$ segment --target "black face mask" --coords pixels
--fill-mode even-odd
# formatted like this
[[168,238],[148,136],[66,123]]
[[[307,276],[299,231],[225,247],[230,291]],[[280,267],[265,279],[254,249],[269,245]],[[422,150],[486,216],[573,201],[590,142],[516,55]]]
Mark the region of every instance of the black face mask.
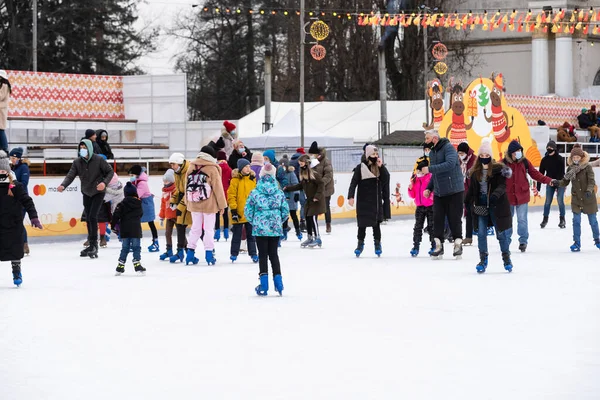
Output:
[[369,157],[369,159],[372,163],[376,163],[378,161],[378,157]]
[[3,183],[9,183],[9,174],[0,174],[0,184]]
[[480,156],[480,160],[483,165],[488,165],[491,161],[492,160],[491,157],[485,158],[481,158]]
[[555,150],[553,149],[547,149],[548,154],[551,154],[555,152]]

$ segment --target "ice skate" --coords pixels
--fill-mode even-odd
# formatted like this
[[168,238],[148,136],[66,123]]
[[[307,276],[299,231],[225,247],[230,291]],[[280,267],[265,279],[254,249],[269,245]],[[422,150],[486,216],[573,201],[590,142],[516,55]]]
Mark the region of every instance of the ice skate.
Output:
[[566,227],[566,223],[565,218],[566,217],[562,216],[560,218],[558,227],[561,229],[567,228]]
[[81,258],[82,257],[88,257],[92,259],[94,259],[98,258],[98,242],[96,241],[89,241],[90,245],[80,253]]
[[258,255],[254,255],[252,256],[251,257],[251,258],[253,262],[253,263],[257,263],[259,262],[259,258]]
[[101,235],[100,238],[100,242],[99,246],[102,248],[106,248],[107,246],[107,242],[106,237],[105,235]]
[[548,221],[548,216],[544,216],[542,221],[540,225],[540,226],[543,230],[547,225]]
[[519,245],[519,249],[521,252],[525,252],[527,248],[527,244],[526,243],[522,243]]
[[462,247],[462,239],[458,238],[454,240],[454,243],[453,256],[458,260],[462,259],[463,250]]
[[502,253],[502,257],[504,264],[504,266],[505,270],[509,272],[509,273],[512,272],[513,267],[512,262],[510,258],[510,252],[506,253]]
[[331,233],[331,223],[326,223],[326,233],[329,234]]
[[24,243],[24,255],[27,256],[30,254],[30,250],[28,244],[29,243]]
[[223,236],[226,241],[228,241],[229,237],[229,230],[228,228],[224,228],[223,232]]
[[480,262],[477,264],[476,269],[479,274],[485,273],[488,263],[488,253],[481,252],[480,255]]
[[575,241],[570,247],[570,250],[573,252],[580,252],[581,248],[580,242],[579,241]]
[[375,241],[374,245],[375,249],[375,254],[378,256],[376,257],[381,257],[382,252],[382,248],[381,243],[380,241]]
[[167,246],[166,252],[159,256],[159,259],[162,261],[169,259],[173,256],[172,246]]
[[308,245],[309,248],[314,248],[318,246],[320,249],[322,246],[322,240],[321,242],[320,236],[317,236]]
[[169,258],[170,263],[175,263],[178,261],[183,262],[184,260],[185,255],[184,254],[184,249],[178,249],[177,253],[173,255]]
[[208,265],[215,265],[217,260],[216,259],[214,255],[214,250],[206,250],[205,253],[205,259]]
[[139,274],[140,275],[145,275],[146,269],[142,266],[140,261],[138,260],[133,260],[133,263],[135,272]]
[[419,252],[419,245],[417,245],[415,244],[413,248],[410,250],[410,254],[413,258],[418,256]]
[[280,295],[278,296],[282,296],[282,292],[284,288],[281,275],[275,275],[273,278],[274,285],[275,291]]
[[260,296],[267,296],[268,290],[268,276],[267,274],[263,274],[259,276],[260,282],[260,283],[255,289],[257,295]]
[[303,248],[307,248],[309,244],[313,241],[313,237],[312,235],[308,235],[307,239],[303,242],[301,243],[301,247]]
[[12,262],[12,268],[13,282],[15,286],[19,287],[22,283],[21,262],[19,261],[15,261],[17,262]]
[[186,251],[186,261],[185,259],[186,265],[192,264],[195,265],[197,265],[199,261],[199,259],[195,257],[195,249],[189,249],[189,247]]
[[303,236],[302,232],[299,230],[296,231],[296,237],[299,239],[297,240],[302,240]]
[[439,260],[443,259],[444,250],[443,243],[437,238],[434,239],[435,243],[435,248],[431,253],[431,258],[435,260]]
[[357,258],[360,257],[360,256],[364,250],[364,241],[359,240],[357,246],[357,247],[354,252]]
[[301,220],[300,223],[300,231],[303,232],[307,232],[306,222],[305,220]]
[[119,260],[118,263],[118,267],[117,265],[115,276],[119,276],[123,274],[125,271],[125,264],[123,261]]
[[600,249],[600,239],[595,239],[594,242],[595,242],[595,246],[599,249]]
[[472,238],[465,238],[462,243],[463,246],[471,246],[473,242]]
[[231,254],[230,259],[233,264],[237,259],[237,256],[233,255],[232,256]]
[[215,230],[214,236],[214,240],[218,242],[219,241],[221,236],[221,232],[220,229],[216,229],[218,230]]
[[153,239],[153,240],[152,244],[148,247],[148,251],[152,253],[161,251],[160,250],[159,246],[159,242],[158,239]]

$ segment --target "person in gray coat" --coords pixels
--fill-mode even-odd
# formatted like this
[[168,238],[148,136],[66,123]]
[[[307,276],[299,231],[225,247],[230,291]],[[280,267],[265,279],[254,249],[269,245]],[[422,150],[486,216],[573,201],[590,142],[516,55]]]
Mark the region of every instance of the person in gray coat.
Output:
[[83,197],[84,211],[86,215],[86,220],[89,246],[80,253],[81,257],[97,258],[98,250],[98,215],[100,208],[103,204],[105,192],[107,186],[113,178],[114,172],[104,158],[94,153],[94,147],[92,142],[88,139],[83,139],[79,145],[79,156],[73,163],[67,175],[57,190],[61,193],[70,185],[78,175],[81,182],[81,190]]
[[435,249],[431,254],[432,258],[439,259],[444,253],[443,245],[445,221],[447,220],[454,240],[454,247],[453,256],[458,257],[462,255],[462,220],[464,189],[463,176],[457,152],[448,139],[440,137],[438,131],[427,131],[425,137],[425,142],[435,144],[430,153],[430,159],[429,172],[433,173],[429,185],[423,194],[427,199],[433,192],[434,198],[433,210],[434,218],[434,225]]

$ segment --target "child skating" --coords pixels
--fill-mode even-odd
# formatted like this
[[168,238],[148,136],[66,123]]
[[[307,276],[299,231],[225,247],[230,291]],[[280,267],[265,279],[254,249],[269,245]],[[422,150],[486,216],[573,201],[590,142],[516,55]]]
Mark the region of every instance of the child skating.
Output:
[[423,234],[425,221],[427,222],[427,231],[431,245],[429,252],[430,256],[435,248],[435,243],[433,231],[433,197],[425,198],[423,194],[427,187],[431,178],[431,174],[428,170],[429,160],[425,159],[417,164],[416,173],[411,177],[411,181],[408,187],[408,193],[410,197],[414,199],[416,207],[415,214],[415,223],[413,233],[413,247],[410,252],[412,257],[418,256]]
[[124,188],[125,199],[117,206],[113,216],[111,226],[113,231],[117,232],[122,241],[122,247],[116,270],[116,275],[119,276],[125,272],[125,265],[129,252],[133,252],[133,263],[135,272],[141,274],[145,274],[146,270],[141,264],[141,254],[142,224],[141,220],[144,213],[143,210],[142,202],[138,197],[138,190],[131,182],[127,182]]
[[[227,192],[229,188],[232,175],[232,170],[229,166],[227,162],[227,158],[225,152],[219,151],[217,155],[218,164],[221,170],[221,175],[223,187],[225,194],[225,198],[227,201]],[[222,216],[223,222],[223,236],[226,241],[229,239],[229,209],[230,208],[226,207],[222,215],[218,214],[216,215],[215,230],[215,234],[214,239],[219,242],[221,235],[221,230],[220,221]]]
[[268,261],[270,260],[273,273],[273,280],[275,291],[282,295],[283,287],[278,250],[279,240],[283,233],[282,224],[288,217],[289,209],[285,197],[276,180],[276,167],[271,164],[265,164],[260,173],[260,179],[256,187],[251,193],[246,203],[244,215],[252,226],[258,249],[259,257],[259,274],[260,284],[254,289],[259,296],[266,296],[269,288],[268,281]]
[[144,213],[142,219],[142,223],[147,223],[151,231],[152,237],[152,243],[148,248],[148,252],[159,252],[160,248],[159,249],[158,233],[154,222],[156,217],[155,213],[154,196],[149,189],[148,180],[148,176],[143,168],[139,165],[135,165],[129,169],[130,180],[137,189],[139,199],[141,200]]
[[170,200],[176,188],[175,181],[175,172],[169,168],[163,176],[163,184],[161,202],[161,207],[159,212],[160,224],[165,227],[166,251],[158,257],[162,261],[167,260],[174,255],[172,243],[172,238],[173,230],[176,224],[177,215],[175,210],[170,207]]
[[227,194],[228,202],[231,213],[233,226],[232,227],[233,234],[230,253],[230,261],[235,262],[240,252],[240,248],[242,239],[242,229],[245,228],[248,248],[248,252],[253,262],[257,263],[259,259],[256,248],[256,242],[252,232],[252,226],[245,217],[244,208],[251,191],[256,187],[256,182],[257,178],[250,167],[250,162],[244,158],[240,158],[237,162],[237,169],[233,170],[229,189]]

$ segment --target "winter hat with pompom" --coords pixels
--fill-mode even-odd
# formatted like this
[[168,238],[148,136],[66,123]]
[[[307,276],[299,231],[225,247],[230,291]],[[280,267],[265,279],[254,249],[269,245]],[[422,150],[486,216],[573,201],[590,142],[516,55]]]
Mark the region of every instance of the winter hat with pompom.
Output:
[[584,152],[580,144],[576,143],[571,151],[571,157],[577,156],[584,157]]
[[138,193],[137,194],[137,189],[131,182],[127,182],[124,188],[124,195],[127,197],[137,197]]
[[492,149],[491,142],[490,138],[487,138],[487,137],[482,139],[482,141],[478,150],[478,155],[487,154],[492,155]]
[[272,164],[268,163],[261,169],[259,176],[262,177],[269,175],[270,176],[275,177],[276,173],[276,169]]
[[251,158],[251,165],[260,166],[264,165],[264,158],[263,153],[259,152],[254,152]]

